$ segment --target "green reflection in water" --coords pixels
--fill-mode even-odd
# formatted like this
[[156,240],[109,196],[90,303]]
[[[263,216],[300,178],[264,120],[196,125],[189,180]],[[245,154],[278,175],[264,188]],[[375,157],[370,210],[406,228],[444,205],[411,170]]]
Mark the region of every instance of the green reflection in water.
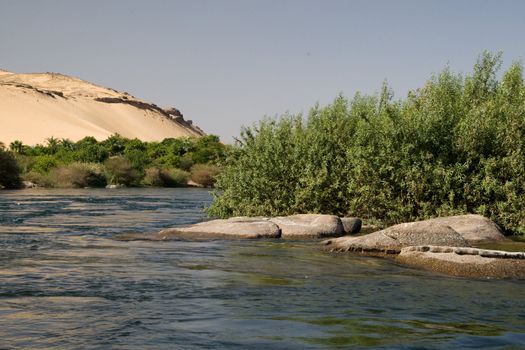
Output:
[[523,241],[507,240],[509,241],[493,242],[476,244],[475,246],[479,248],[485,249],[498,250],[513,252],[518,252],[518,251],[522,252],[525,251],[525,242]]
[[331,317],[311,318],[288,318],[284,317],[272,319],[298,322],[327,328],[325,337],[297,337],[296,339],[313,345],[334,346],[359,346],[370,347],[412,343],[423,338],[427,341],[434,339],[453,338],[455,334],[459,334],[475,336],[497,336],[504,333],[503,329],[496,326],[478,323],[448,322],[436,322],[417,320],[392,320],[381,318],[361,318],[347,319]]

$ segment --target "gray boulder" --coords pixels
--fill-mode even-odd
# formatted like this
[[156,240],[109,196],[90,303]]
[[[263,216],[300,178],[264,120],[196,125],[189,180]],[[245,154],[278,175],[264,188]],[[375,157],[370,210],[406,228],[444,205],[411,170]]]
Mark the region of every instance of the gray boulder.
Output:
[[344,229],[340,218],[334,215],[312,214],[298,214],[285,217],[280,217],[270,218],[269,221],[277,225],[281,230],[281,238],[286,239],[306,239],[317,238],[336,237],[344,234]]
[[406,223],[393,226],[386,229],[361,236],[355,237],[343,237],[327,240],[323,242],[331,251],[351,251],[372,254],[370,255],[397,254],[405,247],[420,245],[436,245],[460,247],[469,247],[468,242],[457,232],[450,227],[445,225],[438,225],[428,222],[415,222],[413,223]]
[[362,227],[362,221],[360,218],[354,217],[343,217],[342,216],[341,221],[343,225],[344,231],[347,234],[352,234],[359,233]]
[[470,214],[466,215],[454,216],[437,218],[424,221],[420,223],[427,222],[438,225],[448,225],[464,237],[469,242],[475,243],[484,242],[492,242],[506,240],[506,239],[498,225],[486,217],[479,215]]
[[159,232],[156,238],[163,240],[179,238],[194,239],[213,239],[217,238],[228,239],[244,239],[267,238],[279,238],[281,235],[281,231],[278,226],[271,222],[266,218],[233,217],[235,218],[225,219],[213,220],[200,223],[185,227],[165,229]]

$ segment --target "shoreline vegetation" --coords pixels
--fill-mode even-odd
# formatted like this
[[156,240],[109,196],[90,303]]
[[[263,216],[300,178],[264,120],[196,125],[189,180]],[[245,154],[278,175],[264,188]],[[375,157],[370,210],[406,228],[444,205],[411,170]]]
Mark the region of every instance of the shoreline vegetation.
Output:
[[249,217],[271,217],[310,213],[362,218],[364,222],[382,227],[446,216],[477,214],[489,218],[499,225],[507,235],[525,235],[525,88],[522,62],[514,62],[499,78],[498,72],[502,64],[501,53],[484,52],[478,58],[471,73],[466,75],[454,73],[447,67],[427,80],[422,87],[409,92],[406,98],[396,100],[386,81],[377,95],[356,94],[352,99],[339,94],[328,106],[315,105],[306,116],[288,113],[276,118],[266,118],[251,127],[244,127],[234,145],[224,146],[215,135],[196,138],[166,139],[161,142],[145,142],[114,135],[100,142],[89,136],[75,143],[68,140],[48,139],[46,146],[29,147],[16,141],[0,151],[0,187],[16,187],[22,179],[47,187],[99,187],[109,185],[144,186],[182,186],[191,181],[206,187],[215,186],[214,201],[206,211],[212,218]]
[[220,168],[220,163],[224,156],[227,146],[221,143],[216,135],[208,135],[200,137],[168,138],[160,142],[144,142],[137,139],[129,139],[115,134],[100,142],[93,137],[86,137],[76,142],[66,139],[48,138],[45,145],[28,146],[19,141],[11,142],[8,149],[0,146],[0,188],[44,187],[53,188],[116,187],[131,187],[150,186],[157,187],[178,187],[189,186],[212,187]]
[[237,141],[228,152],[223,167],[217,178],[214,202],[208,210],[209,216],[221,218],[244,216],[283,216],[301,213],[317,213],[359,217],[365,222],[385,227],[400,223],[453,215],[478,214],[492,219],[509,235],[525,235],[525,89],[522,63],[514,62],[499,79],[498,72],[502,64],[501,53],[484,52],[478,58],[471,73],[464,76],[452,72],[448,67],[433,76],[420,88],[409,92],[407,98],[395,100],[389,87],[385,82],[379,94],[371,96],[358,93],[351,99],[340,95],[328,106],[314,106],[306,116],[285,114],[278,118],[267,118],[250,127],[243,128]]

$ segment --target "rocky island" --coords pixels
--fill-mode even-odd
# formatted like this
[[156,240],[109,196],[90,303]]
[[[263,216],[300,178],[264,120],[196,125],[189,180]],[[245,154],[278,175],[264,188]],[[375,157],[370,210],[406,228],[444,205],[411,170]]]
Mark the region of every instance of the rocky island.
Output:
[[284,217],[237,217],[207,221],[192,225],[166,229],[154,234],[126,234],[118,237],[123,240],[145,239],[150,240],[195,240],[238,239],[317,240],[332,237],[321,242],[327,252],[355,254],[389,259],[394,263],[459,277],[484,278],[512,278],[525,279],[525,252],[514,252],[483,248],[492,245],[512,245],[512,241],[505,237],[498,226],[489,219],[479,215],[466,215],[446,217],[395,225],[385,229],[362,235],[357,235],[362,225],[360,218],[340,218],[334,215],[310,214],[298,214]]

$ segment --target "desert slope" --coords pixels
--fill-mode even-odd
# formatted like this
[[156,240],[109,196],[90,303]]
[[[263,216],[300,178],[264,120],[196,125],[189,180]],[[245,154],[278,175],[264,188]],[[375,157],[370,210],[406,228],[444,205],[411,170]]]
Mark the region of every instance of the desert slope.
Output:
[[203,135],[202,129],[192,125],[191,121],[185,121],[179,111],[173,108],[165,110],[155,105],[138,99],[128,94],[95,85],[77,78],[55,73],[16,74],[0,70],[0,141],[7,145],[14,140],[20,140],[26,144],[32,145],[44,142],[48,137],[67,138],[76,141],[86,136],[92,136],[101,140],[115,133],[131,138],[138,138],[145,141],[161,140],[168,137],[195,136]]

